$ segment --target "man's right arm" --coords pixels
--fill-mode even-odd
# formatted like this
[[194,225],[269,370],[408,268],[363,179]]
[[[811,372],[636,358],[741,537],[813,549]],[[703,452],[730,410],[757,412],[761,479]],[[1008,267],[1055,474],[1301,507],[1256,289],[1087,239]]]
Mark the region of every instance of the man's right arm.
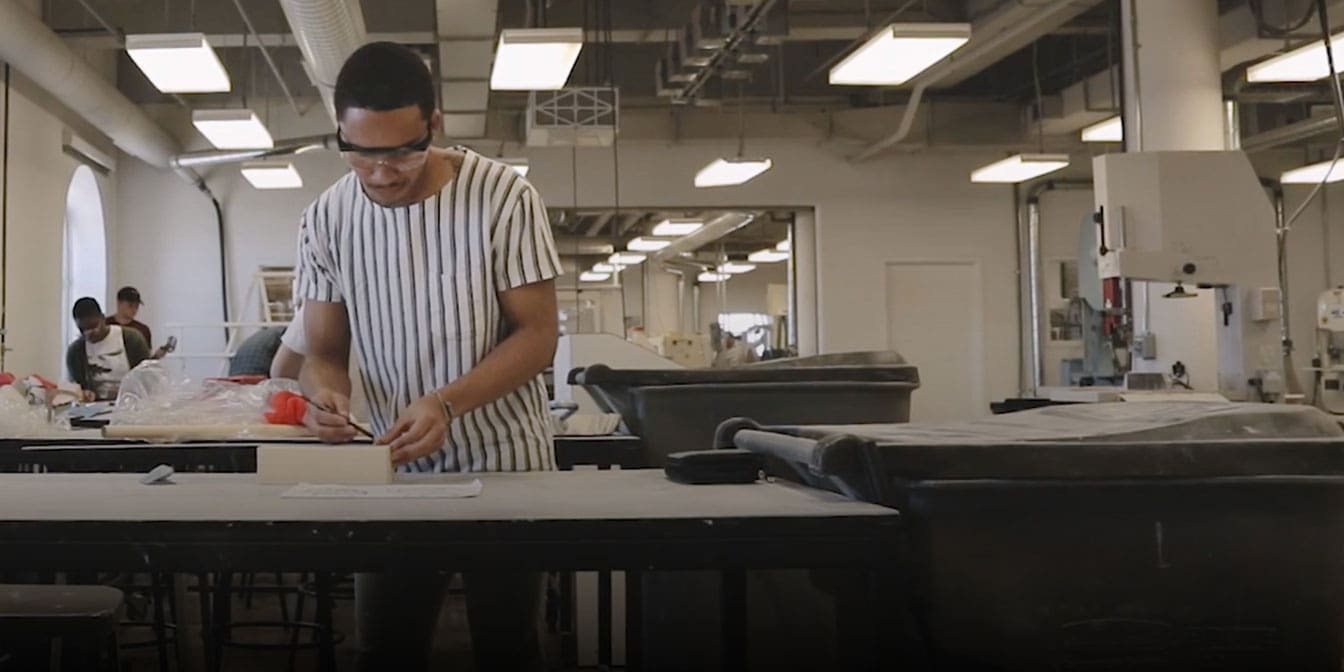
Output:
[[303,421],[322,440],[334,443],[349,442],[356,436],[349,419],[351,384],[348,368],[350,337],[346,308],[343,303],[308,300],[303,313],[307,352],[300,373],[300,384],[309,397],[328,410],[324,411],[310,405]]

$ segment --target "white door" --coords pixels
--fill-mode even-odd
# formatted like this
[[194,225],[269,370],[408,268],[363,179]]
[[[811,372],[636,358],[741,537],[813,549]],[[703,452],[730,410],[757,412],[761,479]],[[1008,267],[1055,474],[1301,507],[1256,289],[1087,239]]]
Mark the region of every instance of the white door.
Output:
[[985,396],[981,280],[979,263],[972,261],[911,261],[888,263],[886,271],[887,324],[887,346],[901,354],[920,371],[921,387],[913,395],[911,420],[915,422],[941,422],[968,419],[989,414]]

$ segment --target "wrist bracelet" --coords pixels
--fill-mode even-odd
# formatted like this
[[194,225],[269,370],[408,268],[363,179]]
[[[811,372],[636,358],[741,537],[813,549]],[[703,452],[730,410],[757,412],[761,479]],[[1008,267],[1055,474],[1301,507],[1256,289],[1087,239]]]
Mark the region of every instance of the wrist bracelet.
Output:
[[438,401],[445,417],[445,423],[450,425],[455,415],[451,403],[444,399],[439,393],[435,392],[434,396]]

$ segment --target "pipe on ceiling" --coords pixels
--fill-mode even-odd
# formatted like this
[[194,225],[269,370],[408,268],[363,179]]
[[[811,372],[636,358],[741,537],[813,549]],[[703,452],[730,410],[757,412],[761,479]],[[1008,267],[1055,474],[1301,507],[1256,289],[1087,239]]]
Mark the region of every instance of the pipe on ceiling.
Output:
[[[180,151],[179,143],[67,46],[64,41],[37,17],[29,13],[12,0],[0,0],[0,60],[10,64],[110,139],[122,151],[159,168],[171,168],[171,158]],[[193,182],[200,182],[197,175]]]
[[209,150],[182,154],[172,157],[171,164],[174,168],[186,168],[267,159],[300,154],[321,149],[338,151],[338,144],[335,134],[327,134],[286,140],[277,141],[275,147],[266,149],[232,150]]
[[329,118],[335,123],[334,99],[334,86],[340,70],[347,57],[368,40],[362,12],[356,0],[280,0],[281,7],[304,59],[306,69],[318,90]]
[[1262,151],[1312,138],[1336,131],[1338,126],[1335,116],[1323,116],[1285,125],[1241,139],[1241,150],[1249,152]]
[[905,106],[902,118],[896,130],[852,157],[852,161],[866,161],[902,141],[909,134],[926,89],[937,84],[953,85],[1045,35],[1097,4],[1098,0],[1050,0],[1037,4],[1016,2],[972,25],[971,39],[964,47],[917,77],[909,100]]

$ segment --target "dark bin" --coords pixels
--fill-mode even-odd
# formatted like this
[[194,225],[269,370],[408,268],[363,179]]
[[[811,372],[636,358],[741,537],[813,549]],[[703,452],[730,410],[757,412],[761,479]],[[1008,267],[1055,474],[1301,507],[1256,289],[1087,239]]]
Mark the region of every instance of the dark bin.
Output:
[[761,428],[743,420],[723,425],[718,441],[762,453],[806,483],[902,510],[913,555],[912,606],[936,669],[1067,670],[1340,670],[1344,578],[1344,434],[1335,420],[1312,408],[1253,405],[1197,405],[1098,404],[1048,408],[948,427],[884,426]]
[[700,449],[711,446],[717,426],[726,419],[745,416],[767,423],[897,423],[909,420],[911,395],[919,384],[918,371],[894,353],[854,353],[770,362],[734,369],[633,370],[596,365],[569,372],[569,383],[582,385],[606,411],[620,414],[629,431],[644,438],[650,466],[662,466],[667,453]]

